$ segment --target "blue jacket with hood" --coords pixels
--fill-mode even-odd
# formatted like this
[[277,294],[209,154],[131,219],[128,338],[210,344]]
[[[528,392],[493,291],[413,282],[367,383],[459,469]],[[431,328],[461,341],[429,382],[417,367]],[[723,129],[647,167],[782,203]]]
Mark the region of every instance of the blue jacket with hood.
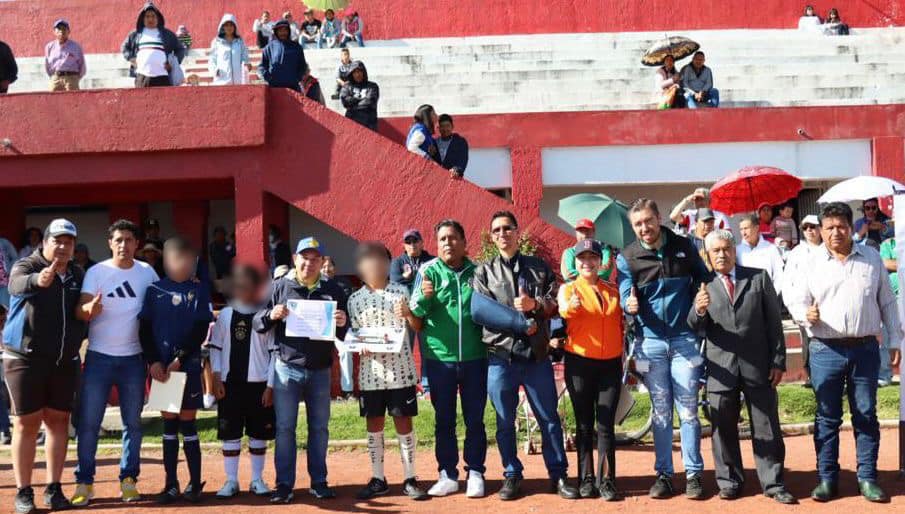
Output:
[[687,317],[699,284],[708,278],[709,273],[697,250],[689,239],[675,235],[670,229],[661,226],[661,235],[665,240],[659,250],[645,248],[638,239],[625,248],[617,259],[619,288],[623,309],[633,286],[636,290],[640,308],[635,318],[636,328],[644,338],[665,339],[693,334],[687,323]]
[[308,69],[302,46],[297,42],[290,39],[283,41],[277,37],[276,32],[281,27],[289,28],[289,24],[283,19],[273,25],[274,35],[263,51],[258,74],[272,87],[281,87],[301,91],[300,84]]
[[[139,12],[136,23],[136,29],[129,34],[124,41],[121,47],[121,51],[124,58],[128,61],[135,59],[138,52],[138,43],[139,37],[144,27],[144,17],[146,12],[150,10],[154,11],[158,18],[158,28],[164,44],[164,50],[167,56],[174,55],[181,64],[186,54],[186,49],[173,32],[165,28],[165,19],[163,15],[152,2],[148,1]],[[135,76],[135,70],[134,65],[130,67],[130,76]]]

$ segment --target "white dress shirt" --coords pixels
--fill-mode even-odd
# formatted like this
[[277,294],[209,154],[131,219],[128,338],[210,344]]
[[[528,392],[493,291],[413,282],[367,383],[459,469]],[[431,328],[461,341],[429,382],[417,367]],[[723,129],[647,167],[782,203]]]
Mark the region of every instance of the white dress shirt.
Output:
[[[795,295],[794,291],[801,286],[804,278],[804,269],[806,268],[808,259],[821,249],[822,245],[814,245],[804,240],[787,254],[785,266],[783,273],[783,281],[781,293],[783,301],[790,313],[792,312],[791,301]],[[803,319],[795,319],[799,324],[803,322]]]
[[[811,255],[800,269],[803,278],[795,284],[794,297],[790,302],[790,310],[795,320],[802,320],[810,336],[820,339],[849,338],[876,336],[881,333],[881,323],[887,326],[896,341],[901,341],[903,336],[896,298],[892,291],[882,259],[875,249],[854,243],[851,254],[841,261],[833,256],[823,245]],[[821,319],[813,325],[806,321],[806,310],[816,302]]]
[[743,240],[736,248],[737,260],[737,264],[747,267],[761,269],[767,272],[772,281],[776,291],[782,291],[784,262],[780,252],[777,247],[760,236],[757,244],[753,247]]

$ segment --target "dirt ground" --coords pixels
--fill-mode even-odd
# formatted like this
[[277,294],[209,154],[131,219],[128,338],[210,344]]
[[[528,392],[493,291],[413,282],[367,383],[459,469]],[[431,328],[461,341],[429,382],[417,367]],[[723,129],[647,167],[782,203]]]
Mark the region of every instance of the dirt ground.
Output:
[[[883,430],[880,460],[880,482],[892,499],[891,505],[871,504],[858,497],[854,466],[854,444],[851,431],[842,433],[841,463],[844,470],[840,480],[842,499],[824,506],[806,498],[815,482],[812,437],[804,436],[786,438],[787,456],[786,481],[791,492],[803,500],[799,507],[782,506],[762,496],[755,475],[750,471],[744,497],[731,503],[717,499],[712,471],[705,472],[705,482],[712,497],[697,503],[680,496],[670,500],[651,501],[645,494],[652,481],[653,450],[650,445],[619,449],[617,456],[618,486],[627,495],[624,501],[604,505],[600,500],[580,500],[567,502],[549,493],[542,458],[536,454],[524,459],[526,467],[525,498],[512,502],[500,502],[494,494],[500,485],[501,467],[495,447],[490,448],[488,454],[487,490],[491,494],[485,499],[468,499],[462,494],[415,503],[400,495],[401,467],[396,449],[387,449],[386,470],[392,489],[390,494],[368,503],[354,500],[355,493],[369,477],[368,456],[362,451],[332,451],[328,459],[331,485],[336,488],[340,498],[328,501],[315,501],[308,494],[304,455],[300,455],[296,499],[291,506],[272,507],[264,500],[245,493],[232,501],[218,501],[212,496],[223,482],[221,459],[217,453],[206,454],[204,462],[204,475],[208,483],[205,503],[195,506],[176,504],[164,510],[149,500],[126,505],[117,500],[117,458],[113,456],[100,457],[98,465],[97,498],[88,509],[107,513],[147,513],[183,511],[210,513],[229,511],[234,513],[297,512],[331,511],[372,513],[447,512],[464,512],[468,509],[492,509],[495,514],[545,512],[566,509],[571,513],[596,512],[662,512],[664,508],[677,512],[720,513],[732,508],[733,514],[762,513],[776,509],[801,512],[857,512],[863,514],[900,511],[905,503],[905,482],[897,480],[898,447],[896,430]],[[144,493],[156,493],[162,486],[162,466],[159,452],[145,452],[139,486]],[[7,454],[0,457],[0,511],[10,511],[15,490],[9,458]],[[433,454],[429,449],[418,453],[417,465],[421,483],[427,487],[436,476]],[[74,462],[69,462],[64,476],[64,490],[68,496],[73,491],[72,474]],[[709,438],[702,443],[707,470],[713,470]],[[244,488],[249,481],[247,457],[243,453],[240,480]],[[748,465],[752,463],[750,442],[743,442],[743,451]],[[264,475],[270,484],[273,480],[273,467],[269,465]],[[43,479],[43,468],[35,472],[36,484]],[[680,457],[676,446],[673,459],[680,468]],[[676,479],[676,486],[684,491],[684,480]],[[187,470],[181,463],[180,473],[186,481]],[[574,454],[570,454],[571,466],[575,467]],[[36,487],[39,502],[42,488]]]

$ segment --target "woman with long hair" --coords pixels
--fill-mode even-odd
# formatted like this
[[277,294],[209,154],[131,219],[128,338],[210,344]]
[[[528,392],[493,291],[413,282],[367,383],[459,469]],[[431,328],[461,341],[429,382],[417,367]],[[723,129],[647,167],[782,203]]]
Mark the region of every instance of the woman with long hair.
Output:
[[417,109],[414,115],[414,122],[410,129],[406,141],[406,146],[409,151],[428,159],[433,159],[438,153],[436,142],[433,136],[438,117],[434,108],[430,105],[424,104]]

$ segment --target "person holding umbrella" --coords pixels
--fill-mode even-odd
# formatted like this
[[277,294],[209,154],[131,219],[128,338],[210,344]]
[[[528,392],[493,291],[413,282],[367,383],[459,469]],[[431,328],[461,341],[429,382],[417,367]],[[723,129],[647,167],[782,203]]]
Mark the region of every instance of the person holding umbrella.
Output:
[[664,63],[655,73],[654,79],[655,85],[655,100],[657,104],[657,108],[661,110],[686,107],[686,98],[682,95],[681,76],[675,65],[675,58],[671,55],[667,55],[664,59]]

